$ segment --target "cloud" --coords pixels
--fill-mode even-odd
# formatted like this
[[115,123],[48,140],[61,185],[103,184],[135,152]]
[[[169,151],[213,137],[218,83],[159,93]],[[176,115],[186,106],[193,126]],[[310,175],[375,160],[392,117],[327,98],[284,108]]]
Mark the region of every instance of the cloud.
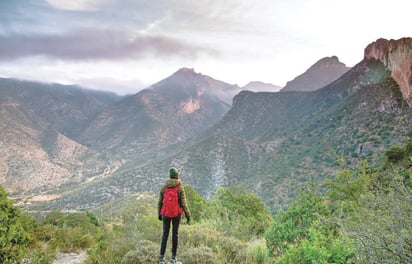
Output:
[[211,50],[194,46],[179,40],[163,36],[156,36],[136,33],[132,34],[120,31],[109,30],[84,29],[62,34],[38,34],[34,35],[14,34],[4,36],[0,36],[0,60],[5,60],[16,59],[35,56],[44,56],[67,60],[83,61],[84,60],[111,60],[134,59],[150,56],[165,57],[169,57],[173,56],[195,58],[199,53],[208,52],[212,52]]
[[93,11],[97,9],[97,5],[99,4],[100,0],[78,0],[74,1],[60,0],[46,0],[48,4],[57,9],[67,10],[74,11]]

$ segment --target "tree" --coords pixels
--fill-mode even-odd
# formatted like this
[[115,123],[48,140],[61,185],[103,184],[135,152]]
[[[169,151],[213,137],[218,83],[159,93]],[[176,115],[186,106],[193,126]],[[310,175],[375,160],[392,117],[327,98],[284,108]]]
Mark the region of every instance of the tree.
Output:
[[266,240],[269,248],[272,254],[276,259],[276,263],[282,264],[305,263],[348,263],[354,256],[354,251],[350,243],[341,239],[339,231],[339,227],[330,221],[331,213],[326,200],[316,192],[313,185],[309,185],[309,188],[301,191],[295,202],[291,204],[287,210],[281,212],[274,218],[274,222],[271,229],[266,234]]
[[0,262],[5,264],[10,263],[20,263],[30,239],[29,235],[25,229],[21,221],[22,220],[22,216],[19,208],[15,207],[12,202],[8,197],[6,192],[3,187],[0,186],[0,255]]
[[398,171],[394,171],[385,171],[389,175],[381,178],[392,179],[380,187],[369,191],[360,197],[358,202],[359,206],[354,209],[350,215],[341,215],[337,220],[344,234],[355,242],[357,257],[365,263],[412,263],[412,190],[410,186],[406,185],[402,175]]
[[206,201],[197,193],[193,187],[189,185],[185,185],[184,187],[187,200],[188,206],[191,212],[191,219],[196,222],[198,222],[203,214],[206,207]]
[[286,251],[290,244],[296,243],[298,241],[308,238],[309,234],[309,229],[313,222],[319,220],[323,216],[329,216],[329,211],[322,197],[316,193],[313,186],[310,186],[310,189],[302,190],[294,203],[292,203],[288,209],[277,214],[271,228],[266,234],[266,238],[268,246],[274,256],[280,256]]
[[230,234],[242,239],[249,239],[255,236],[261,236],[271,224],[272,219],[270,213],[261,200],[256,194],[249,193],[240,185],[223,188],[219,188],[217,192],[213,198],[205,215],[208,218],[226,222],[227,227],[223,230],[232,232],[237,231],[237,234]]

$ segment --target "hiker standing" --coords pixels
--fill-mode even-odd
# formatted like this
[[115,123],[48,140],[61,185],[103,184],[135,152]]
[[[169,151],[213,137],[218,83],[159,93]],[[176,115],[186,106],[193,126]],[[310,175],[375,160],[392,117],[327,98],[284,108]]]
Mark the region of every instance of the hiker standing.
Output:
[[178,231],[182,213],[184,212],[188,223],[190,220],[190,211],[187,205],[184,188],[179,176],[179,171],[175,168],[171,167],[169,171],[170,179],[167,180],[160,192],[158,204],[158,208],[159,220],[163,222],[163,233],[161,243],[159,262],[160,264],[164,264],[164,256],[166,249],[171,224],[172,222],[172,256],[170,262],[172,263],[176,263],[176,256],[178,244]]

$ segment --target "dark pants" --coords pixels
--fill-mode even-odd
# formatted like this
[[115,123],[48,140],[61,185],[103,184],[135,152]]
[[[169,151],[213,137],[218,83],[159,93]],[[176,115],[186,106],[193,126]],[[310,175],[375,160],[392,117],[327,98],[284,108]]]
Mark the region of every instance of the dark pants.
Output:
[[178,244],[178,232],[181,216],[175,217],[176,218],[171,218],[165,217],[163,214],[163,232],[162,239],[161,243],[160,256],[163,257],[165,253],[170,230],[170,225],[172,222],[172,256],[176,256]]

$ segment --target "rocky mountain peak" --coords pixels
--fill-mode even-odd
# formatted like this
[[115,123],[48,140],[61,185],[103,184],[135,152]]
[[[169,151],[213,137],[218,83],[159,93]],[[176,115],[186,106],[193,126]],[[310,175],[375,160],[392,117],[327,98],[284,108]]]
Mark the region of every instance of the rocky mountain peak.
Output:
[[181,68],[177,71],[177,73],[181,73],[184,74],[184,73],[188,74],[188,73],[190,74],[195,73],[194,69],[192,68],[183,67]]
[[211,96],[223,101],[230,106],[233,98],[241,89],[236,85],[229,84],[212,78],[212,77],[198,73],[192,68],[180,68],[180,69],[168,77],[157,83],[152,85],[150,88],[160,92],[170,97],[177,97],[179,96],[196,98],[202,96]]
[[412,105],[412,38],[402,38],[398,40],[389,40],[381,38],[370,44],[365,48],[364,55],[364,59],[375,59],[380,61],[391,71],[391,75],[400,86],[403,97],[408,101],[409,105]]
[[334,81],[341,76],[350,69],[335,56],[327,57],[321,59],[314,64],[304,73],[300,75],[291,81],[289,81],[286,85],[281,91],[313,91],[321,88]]

